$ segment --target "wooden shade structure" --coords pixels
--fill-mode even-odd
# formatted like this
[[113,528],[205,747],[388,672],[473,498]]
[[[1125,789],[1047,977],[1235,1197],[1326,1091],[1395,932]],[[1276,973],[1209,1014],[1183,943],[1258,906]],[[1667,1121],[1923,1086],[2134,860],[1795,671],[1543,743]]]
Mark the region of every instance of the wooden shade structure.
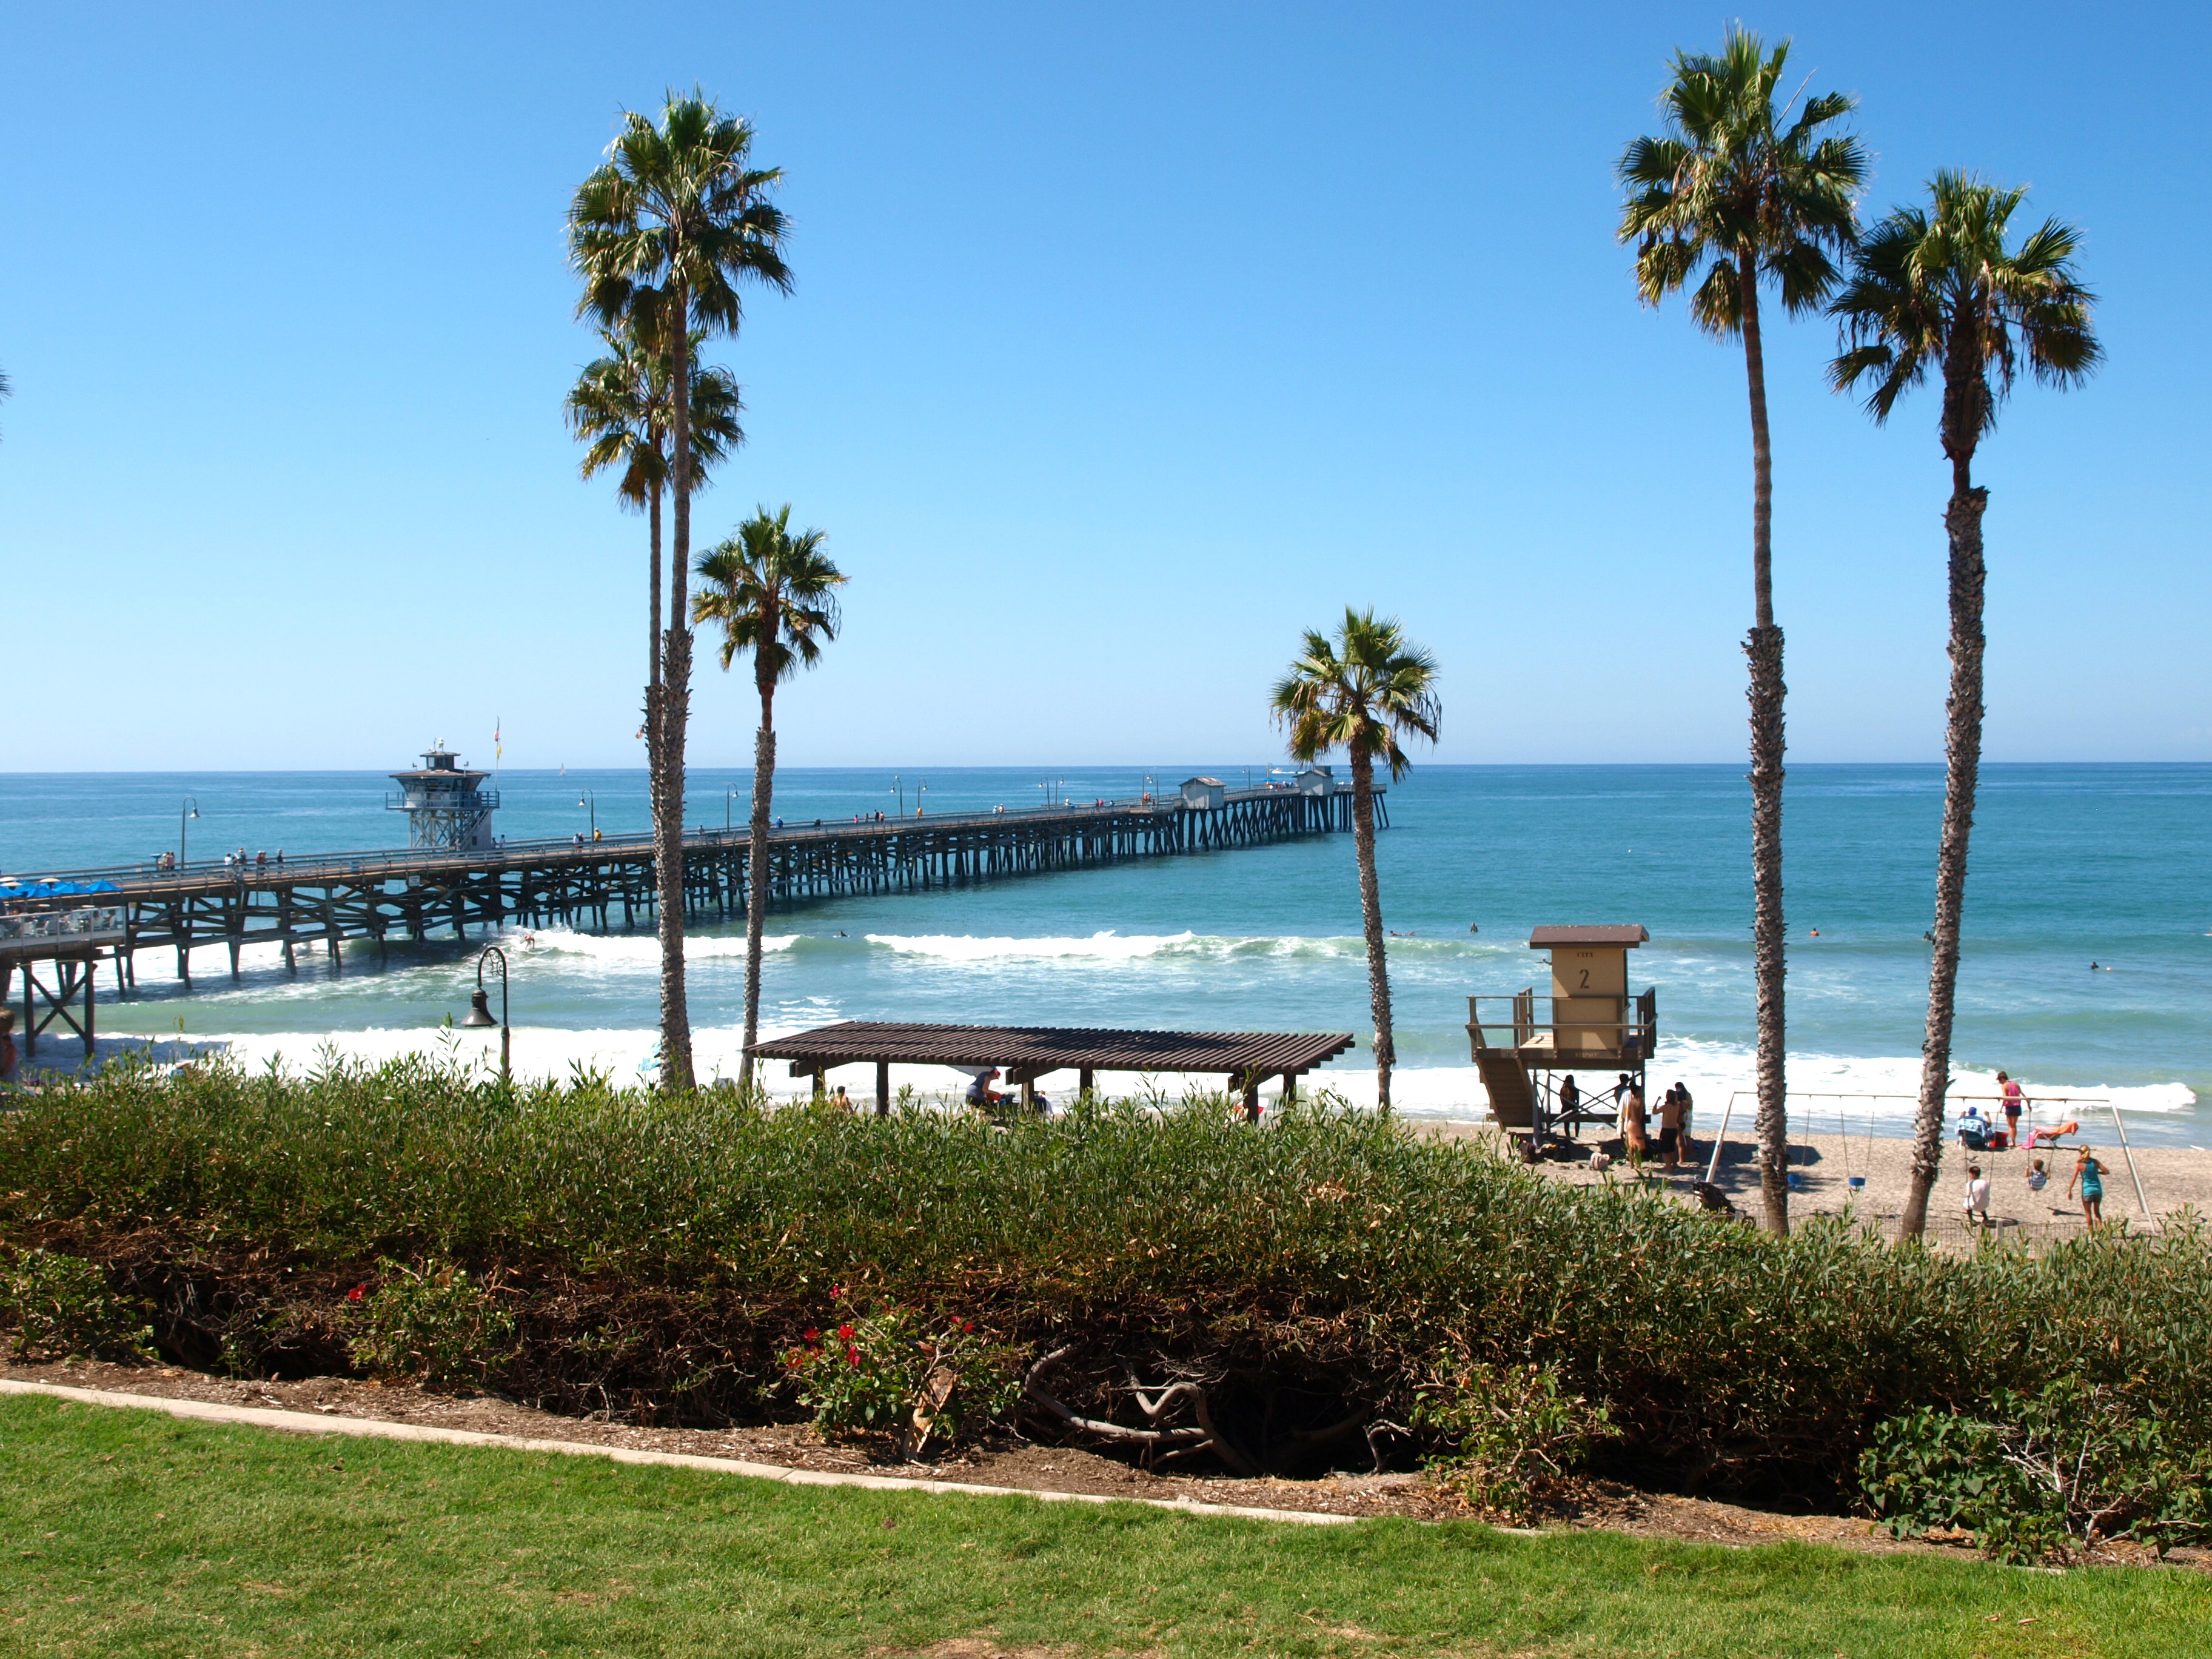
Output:
[[1288,1093],[1303,1073],[1354,1046],[1352,1034],[1199,1032],[1098,1029],[845,1022],[753,1045],[754,1060],[787,1060],[793,1076],[812,1076],[818,1089],[826,1071],[844,1065],[872,1063],[876,1066],[877,1113],[889,1113],[889,1067],[893,1063],[969,1068],[997,1067],[1021,1088],[1024,1103],[1034,1102],[1036,1080],[1055,1071],[1076,1070],[1080,1091],[1091,1091],[1097,1071],[1195,1073],[1224,1077],[1242,1093],[1248,1115],[1257,1116],[1259,1082],[1267,1076],[1280,1076]]

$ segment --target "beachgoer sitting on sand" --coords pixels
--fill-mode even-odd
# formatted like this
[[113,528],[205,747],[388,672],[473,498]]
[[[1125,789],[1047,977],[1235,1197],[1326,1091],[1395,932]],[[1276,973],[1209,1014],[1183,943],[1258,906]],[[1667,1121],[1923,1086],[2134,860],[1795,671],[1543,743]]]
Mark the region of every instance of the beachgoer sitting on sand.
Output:
[[1990,1194],[1990,1183],[1984,1176],[1979,1164],[1970,1165],[1967,1172],[1969,1177],[1963,1200],[1963,1206],[1970,1223],[1985,1227],[1990,1224],[1989,1206]]
[[964,1097],[969,1106],[982,1107],[1003,1103],[1006,1097],[1002,1093],[989,1087],[989,1080],[1001,1075],[999,1069],[993,1066],[975,1075]]
[[1961,1146],[1971,1151],[1984,1151],[1989,1148],[1992,1129],[1991,1124],[1982,1114],[1978,1104],[1970,1103],[1962,1115],[1959,1127],[1959,1136]]

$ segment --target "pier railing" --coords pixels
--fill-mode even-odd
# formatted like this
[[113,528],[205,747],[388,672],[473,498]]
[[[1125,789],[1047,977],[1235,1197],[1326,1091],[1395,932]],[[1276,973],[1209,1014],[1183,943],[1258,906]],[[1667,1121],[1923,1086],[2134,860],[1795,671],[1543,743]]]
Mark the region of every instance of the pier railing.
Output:
[[[21,890],[0,890],[0,900],[53,902],[35,890],[39,881],[112,881],[124,889],[280,879],[307,883],[325,878],[501,868],[502,865],[567,854],[605,855],[652,851],[650,830],[580,837],[576,835],[499,842],[489,848],[447,851],[404,848],[289,854],[266,861],[221,857],[163,865],[157,858],[124,865],[81,867],[20,878]],[[914,813],[905,816],[824,817],[771,829],[769,840],[777,844],[975,825],[1141,817],[1196,811],[1173,795],[1162,799],[1117,799]],[[750,825],[737,823],[720,829],[702,824],[684,832],[685,847],[715,848],[749,842]],[[1228,803],[1275,799],[1307,793],[1285,785],[1261,785],[1226,791]],[[1349,793],[1350,781],[1339,779],[1329,793]]]

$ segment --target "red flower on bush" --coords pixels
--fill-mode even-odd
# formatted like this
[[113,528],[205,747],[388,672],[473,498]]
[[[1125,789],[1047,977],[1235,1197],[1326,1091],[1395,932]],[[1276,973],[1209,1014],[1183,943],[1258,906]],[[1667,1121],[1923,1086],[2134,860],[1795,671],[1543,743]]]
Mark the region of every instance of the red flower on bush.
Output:
[[819,1343],[821,1333],[817,1328],[809,1328],[802,1333],[802,1340],[809,1344]]
[[833,1299],[842,1297],[845,1288],[841,1285],[834,1285],[830,1288],[829,1294]]
[[837,1336],[849,1344],[854,1339],[854,1328],[848,1322],[837,1327]]
[[848,1346],[846,1352],[846,1357],[849,1364],[856,1369],[861,1363],[860,1352],[856,1347]]
[[349,1302],[359,1302],[364,1299],[366,1288],[365,1285],[357,1285],[349,1291],[347,1298]]
[[975,1328],[972,1322],[962,1321],[961,1328],[963,1334],[972,1333]]

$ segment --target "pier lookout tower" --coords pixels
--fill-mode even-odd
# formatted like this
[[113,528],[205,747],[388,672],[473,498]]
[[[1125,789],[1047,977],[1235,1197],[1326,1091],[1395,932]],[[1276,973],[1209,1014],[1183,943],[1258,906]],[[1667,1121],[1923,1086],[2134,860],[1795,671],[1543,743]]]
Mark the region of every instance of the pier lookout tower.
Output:
[[396,799],[387,794],[386,810],[407,811],[410,817],[410,848],[441,851],[466,851],[493,847],[490,817],[500,803],[497,791],[486,792],[480,787],[488,773],[459,768],[457,756],[441,743],[422,755],[422,768],[390,775],[401,787]]
[[[1474,1060],[1490,1099],[1492,1116],[1509,1135],[1526,1136],[1533,1152],[1553,1138],[1577,1134],[1583,1122],[1616,1122],[1617,1113],[1610,1109],[1614,1078],[1624,1072],[1642,1089],[1646,1065],[1656,1049],[1656,989],[1630,994],[1626,954],[1650,938],[1640,924],[1536,927],[1530,935],[1529,947],[1550,951],[1552,994],[1540,999],[1532,987],[1510,994],[1469,997],[1469,1032]],[[1577,1071],[1584,1073],[1574,1092],[1563,1097],[1560,1085]]]

